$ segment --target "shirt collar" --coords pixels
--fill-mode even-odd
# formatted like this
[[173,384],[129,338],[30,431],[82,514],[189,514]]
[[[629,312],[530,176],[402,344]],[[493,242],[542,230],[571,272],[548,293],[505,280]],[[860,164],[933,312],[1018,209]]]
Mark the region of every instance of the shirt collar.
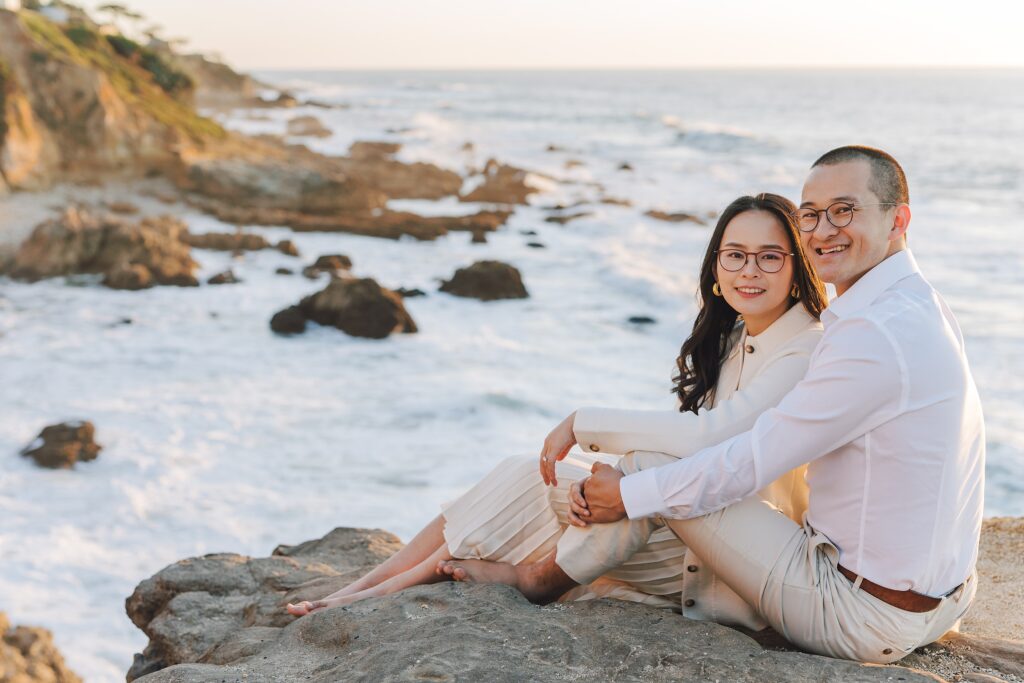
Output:
[[904,249],[888,257],[867,272],[851,287],[843,294],[831,301],[828,307],[822,312],[822,322],[827,325],[840,318],[851,315],[870,305],[885,291],[900,280],[920,272],[916,261],[908,249]]
[[744,328],[740,346],[750,344],[764,357],[773,352],[809,326],[817,322],[801,303],[797,302],[767,328],[756,336],[749,336]]

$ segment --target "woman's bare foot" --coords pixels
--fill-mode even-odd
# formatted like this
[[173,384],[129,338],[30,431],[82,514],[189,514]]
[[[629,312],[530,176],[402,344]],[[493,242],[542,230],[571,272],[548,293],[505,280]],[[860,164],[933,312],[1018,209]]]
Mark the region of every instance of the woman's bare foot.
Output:
[[286,606],[286,610],[291,614],[295,616],[304,616],[311,613],[322,610],[351,604],[356,601],[370,597],[376,597],[375,595],[363,594],[372,592],[368,590],[363,592],[337,597],[333,595],[321,600],[313,601],[305,601],[295,604],[290,603]]

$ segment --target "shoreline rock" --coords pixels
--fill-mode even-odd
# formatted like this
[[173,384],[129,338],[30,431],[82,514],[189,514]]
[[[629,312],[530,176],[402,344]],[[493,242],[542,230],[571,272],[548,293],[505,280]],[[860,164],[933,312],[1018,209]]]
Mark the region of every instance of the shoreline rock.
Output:
[[375,339],[384,339],[392,334],[417,333],[417,326],[405,308],[402,297],[397,293],[382,287],[372,278],[341,277],[332,279],[325,289],[302,299],[298,304],[279,311],[271,318],[270,325],[275,332],[288,335],[305,331],[305,319],[326,326],[333,326],[351,336]]
[[95,427],[91,421],[75,421],[62,423],[45,427],[31,444],[25,447],[20,453],[23,457],[31,457],[39,466],[50,469],[72,469],[76,463],[95,460],[102,449],[101,445],[95,442]]
[[650,681],[707,680],[750,681],[929,681],[980,680],[981,673],[1013,679],[1024,660],[1024,643],[971,634],[950,634],[891,666],[864,665],[797,652],[770,631],[751,636],[718,624],[689,620],[671,612],[629,602],[602,600],[534,606],[512,587],[451,583],[415,587],[399,593],[294,619],[284,612],[285,603],[318,598],[335,591],[400,549],[399,539],[381,530],[339,528],[319,539],[292,546],[279,546],[269,558],[253,558],[230,554],[215,554],[176,562],[141,583],[126,601],[127,615],[151,640],[128,673],[128,681],[214,683],[223,680],[273,681],[400,680],[426,678],[501,681],[572,679]]
[[0,681],[7,683],[82,683],[80,678],[67,667],[61,654],[54,643],[52,633],[47,629],[25,626],[12,626],[5,613],[0,612]]
[[520,273],[514,266],[498,261],[487,260],[476,262],[470,266],[458,269],[450,280],[443,282],[439,291],[461,297],[474,298],[484,301],[491,301],[503,299],[520,299],[529,297]]

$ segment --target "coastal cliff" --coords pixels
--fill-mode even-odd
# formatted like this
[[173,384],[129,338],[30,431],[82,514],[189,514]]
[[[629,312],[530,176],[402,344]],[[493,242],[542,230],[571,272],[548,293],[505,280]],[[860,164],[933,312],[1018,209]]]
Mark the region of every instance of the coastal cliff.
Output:
[[141,583],[125,603],[129,618],[151,638],[145,652],[138,655],[127,679],[146,683],[309,680],[476,680],[499,681],[541,680],[916,681],[1024,681],[1024,617],[1019,613],[1024,577],[1014,562],[1024,541],[1024,519],[997,518],[986,521],[979,564],[980,591],[959,635],[952,633],[891,666],[862,665],[795,651],[771,631],[750,635],[715,623],[695,621],[639,604],[604,600],[537,607],[506,586],[447,583],[424,586],[295,619],[284,612],[285,603],[318,598],[339,588],[402,547],[397,537],[380,530],[338,528],[320,539],[278,548],[265,559],[218,553],[179,561]]

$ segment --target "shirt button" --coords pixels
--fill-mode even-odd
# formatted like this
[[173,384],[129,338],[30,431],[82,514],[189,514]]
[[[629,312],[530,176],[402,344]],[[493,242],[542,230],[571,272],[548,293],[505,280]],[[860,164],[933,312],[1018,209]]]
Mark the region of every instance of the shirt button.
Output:
[[598,452],[599,448],[597,444],[591,444],[589,447],[590,450],[594,452]]
[[745,349],[746,353],[751,354],[755,352],[755,349],[753,345],[749,344],[748,343],[745,347]]
[[883,650],[883,654],[886,655],[888,655],[892,653],[892,649],[891,648],[887,648]]
[[698,571],[698,566],[696,565],[689,565],[687,568],[688,571],[692,573]]
[[693,599],[689,599],[685,600],[684,605],[687,607],[691,607],[695,605],[695,600]]

